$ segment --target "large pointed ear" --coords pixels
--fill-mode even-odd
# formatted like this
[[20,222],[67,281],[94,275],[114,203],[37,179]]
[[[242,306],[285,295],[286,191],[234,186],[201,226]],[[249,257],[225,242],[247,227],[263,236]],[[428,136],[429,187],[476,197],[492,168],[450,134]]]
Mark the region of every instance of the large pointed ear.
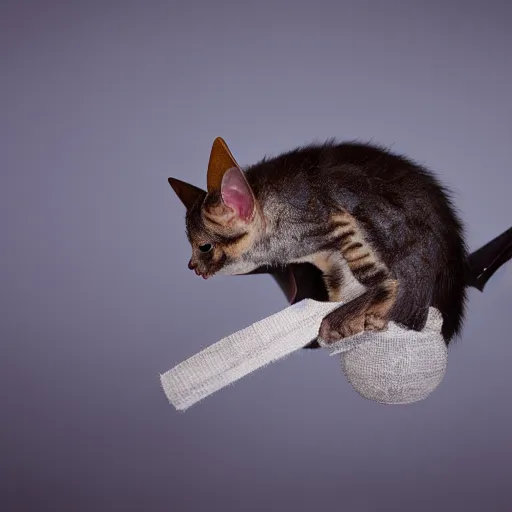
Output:
[[214,141],[212,147],[208,166],[207,177],[207,188],[208,192],[216,191],[220,190],[224,175],[229,169],[236,168],[240,170],[240,167],[236,161],[224,140],[220,137],[217,137]]
[[222,179],[220,191],[223,203],[234,211],[235,215],[244,222],[249,222],[253,219],[253,215],[255,211],[255,199],[252,191],[242,171],[238,167],[233,167],[225,172]]
[[206,195],[206,192],[197,187],[190,184],[174,178],[170,177],[169,176],[168,181],[170,185],[188,211],[200,197]]

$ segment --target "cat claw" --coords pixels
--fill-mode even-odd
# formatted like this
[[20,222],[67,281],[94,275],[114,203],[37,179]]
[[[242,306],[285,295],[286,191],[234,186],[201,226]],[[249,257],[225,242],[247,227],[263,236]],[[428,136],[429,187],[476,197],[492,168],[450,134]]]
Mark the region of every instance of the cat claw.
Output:
[[319,336],[325,343],[330,344],[337,342],[345,338],[348,338],[364,331],[364,317],[363,317],[343,322],[335,327],[331,327],[331,322],[329,318],[323,318],[319,331]]

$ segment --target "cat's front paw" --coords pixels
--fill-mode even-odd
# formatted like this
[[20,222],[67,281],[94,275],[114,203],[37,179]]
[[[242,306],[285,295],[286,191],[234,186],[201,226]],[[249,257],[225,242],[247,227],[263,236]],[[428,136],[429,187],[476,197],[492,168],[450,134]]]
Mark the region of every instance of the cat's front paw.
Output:
[[319,331],[319,337],[328,344],[334,343],[342,339],[347,338],[360,333],[365,330],[365,316],[361,315],[353,318],[347,318],[340,322],[335,316],[331,317],[328,314],[322,321]]
[[365,320],[364,331],[382,331],[386,329],[388,325],[388,319],[382,317],[368,312],[365,316]]

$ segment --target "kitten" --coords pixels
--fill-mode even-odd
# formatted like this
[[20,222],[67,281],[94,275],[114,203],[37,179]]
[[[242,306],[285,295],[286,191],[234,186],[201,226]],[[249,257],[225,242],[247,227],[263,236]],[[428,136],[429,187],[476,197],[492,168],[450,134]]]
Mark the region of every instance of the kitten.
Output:
[[429,305],[438,308],[443,316],[443,335],[447,343],[460,332],[464,316],[468,262],[463,226],[452,204],[449,192],[429,170],[407,158],[371,144],[329,142],[301,147],[272,158],[266,158],[242,171],[223,139],[217,138],[213,144],[207,175],[207,192],[177,179],[169,178],[170,184],[186,208],[186,232],[193,251],[188,267],[204,278],[216,275],[236,275],[254,272],[263,267],[283,267],[294,264],[311,264],[321,272],[329,301],[342,301],[345,287],[354,277],[365,289],[359,297],[339,307],[324,318],[318,334],[329,344],[364,330],[384,330],[389,319],[418,331],[425,326]]

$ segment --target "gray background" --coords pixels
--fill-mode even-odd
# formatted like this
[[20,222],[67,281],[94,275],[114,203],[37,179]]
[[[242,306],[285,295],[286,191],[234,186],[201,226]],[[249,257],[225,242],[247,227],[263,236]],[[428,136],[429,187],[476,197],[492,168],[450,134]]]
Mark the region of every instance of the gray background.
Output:
[[474,249],[511,226],[512,113],[511,88],[512,8],[504,2],[329,2],[141,2],[2,2],[0,13],[1,75],[1,279],[0,286],[1,510],[123,511],[276,510],[512,510],[511,338],[508,332],[512,301],[512,265],[507,265],[492,279],[483,295],[472,289],[464,338],[451,349],[449,370],[439,390],[427,401],[411,406],[383,406],[361,399],[344,379],[335,360],[320,352],[300,353],[254,374],[180,415],[166,402],[158,374],[224,336],[287,305],[270,277],[216,278],[205,283],[186,268],[190,251],[184,235],[184,211],[166,181],[170,175],[204,186],[207,160],[214,136],[224,136],[242,165],[306,142],[328,138],[375,140],[430,166],[456,191],[456,201],[468,226],[468,243]]

